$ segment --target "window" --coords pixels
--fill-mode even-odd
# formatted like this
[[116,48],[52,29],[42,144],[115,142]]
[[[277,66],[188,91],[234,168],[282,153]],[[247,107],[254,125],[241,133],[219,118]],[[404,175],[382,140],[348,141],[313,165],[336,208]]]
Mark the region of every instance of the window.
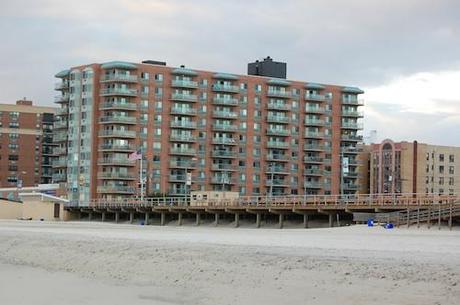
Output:
[[439,185],[444,185],[444,177],[439,177]]
[[444,154],[440,154],[439,157],[439,162],[444,162]]
[[155,80],[158,81],[163,81],[163,74],[155,74]]
[[262,86],[260,84],[256,84],[255,87],[255,91],[257,92],[261,92],[262,90]]
[[449,166],[449,174],[454,174],[454,166]]
[[439,173],[442,174],[444,173],[444,166],[439,166]]
[[147,72],[142,72],[141,74],[141,78],[144,80],[149,80],[149,73]]
[[8,158],[9,161],[17,161],[18,159],[18,155],[9,155]]
[[10,122],[9,124],[9,128],[19,128],[19,123],[17,122]]
[[449,155],[449,162],[451,163],[455,162],[455,160],[454,155]]

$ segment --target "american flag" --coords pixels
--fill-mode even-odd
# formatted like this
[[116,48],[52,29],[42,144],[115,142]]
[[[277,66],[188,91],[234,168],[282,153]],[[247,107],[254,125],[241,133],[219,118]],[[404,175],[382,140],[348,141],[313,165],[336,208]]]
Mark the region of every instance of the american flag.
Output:
[[141,154],[140,150],[136,150],[138,151],[135,151],[128,156],[128,158],[130,161],[139,160],[142,158],[142,154]]

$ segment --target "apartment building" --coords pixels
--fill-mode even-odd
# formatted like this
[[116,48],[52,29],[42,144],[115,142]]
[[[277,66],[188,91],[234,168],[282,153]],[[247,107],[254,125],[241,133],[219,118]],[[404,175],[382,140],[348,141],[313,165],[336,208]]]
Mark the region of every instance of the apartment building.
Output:
[[[54,140],[56,144],[55,182],[67,181],[69,200],[84,202],[96,198],[117,198],[140,195],[140,171],[147,197],[155,194],[184,195],[193,190],[236,191],[243,195],[320,194],[356,193],[359,161],[356,146],[362,139],[359,107],[363,104],[357,96],[364,92],[358,88],[289,80],[277,77],[286,72],[285,66],[266,57],[259,65],[249,67],[250,76],[166,66],[164,62],[150,61],[135,63],[117,61],[78,66],[60,72],[55,76],[60,79],[55,88],[61,92],[55,99],[61,106],[56,115]],[[127,157],[134,151],[142,152],[142,171],[140,162]],[[347,161],[347,173],[341,171],[341,157]]]
[[372,144],[370,147],[370,189],[372,193],[426,193],[449,194],[460,194],[460,147],[442,146],[413,142],[394,142],[390,140],[385,140],[379,144]]
[[24,99],[16,102],[16,104],[0,104],[0,187],[25,187],[34,186],[41,184],[51,183],[52,177],[51,159],[53,152],[53,143],[52,134],[55,109],[57,108],[36,106],[30,101]]

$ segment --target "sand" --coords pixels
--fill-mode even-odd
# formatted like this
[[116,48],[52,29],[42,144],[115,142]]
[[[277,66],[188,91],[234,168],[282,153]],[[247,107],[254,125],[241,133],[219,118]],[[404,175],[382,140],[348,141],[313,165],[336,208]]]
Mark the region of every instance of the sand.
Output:
[[460,304],[460,231],[416,229],[417,228],[386,230],[380,227],[369,228],[364,226],[312,229],[264,229],[196,227],[162,227],[80,222],[56,223],[16,221],[0,221],[0,304],[133,304],[262,304],[266,305],[279,304],[355,304],[418,304]]

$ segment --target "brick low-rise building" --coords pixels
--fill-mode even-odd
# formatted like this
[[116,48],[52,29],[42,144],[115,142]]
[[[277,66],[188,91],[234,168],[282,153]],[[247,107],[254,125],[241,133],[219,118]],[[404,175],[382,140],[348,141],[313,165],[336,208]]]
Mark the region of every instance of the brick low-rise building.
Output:
[[24,100],[16,101],[16,104],[0,104],[0,187],[21,187],[34,186],[51,182],[52,176],[51,160],[53,152],[52,132],[54,119],[54,113],[56,108],[49,107],[33,106],[32,101]]
[[[67,181],[70,200],[84,202],[96,198],[120,198],[139,194],[139,161],[132,161],[127,157],[136,150],[142,151],[146,196],[160,193],[174,195],[187,194],[190,190],[237,191],[242,195],[321,194],[355,193],[358,188],[357,182],[359,161],[356,146],[362,139],[359,107],[363,104],[357,96],[364,92],[357,88],[275,78],[263,71],[277,76],[285,74],[285,66],[279,63],[271,69],[269,59],[264,59],[263,66],[251,67],[255,75],[240,75],[191,69],[183,67],[168,67],[165,63],[150,61],[135,63],[117,61],[73,67],[56,75],[60,80],[55,89],[61,92],[55,99],[62,107],[58,110],[55,125],[56,160],[54,164],[55,182]],[[341,157],[348,159],[348,170],[341,178]]]

